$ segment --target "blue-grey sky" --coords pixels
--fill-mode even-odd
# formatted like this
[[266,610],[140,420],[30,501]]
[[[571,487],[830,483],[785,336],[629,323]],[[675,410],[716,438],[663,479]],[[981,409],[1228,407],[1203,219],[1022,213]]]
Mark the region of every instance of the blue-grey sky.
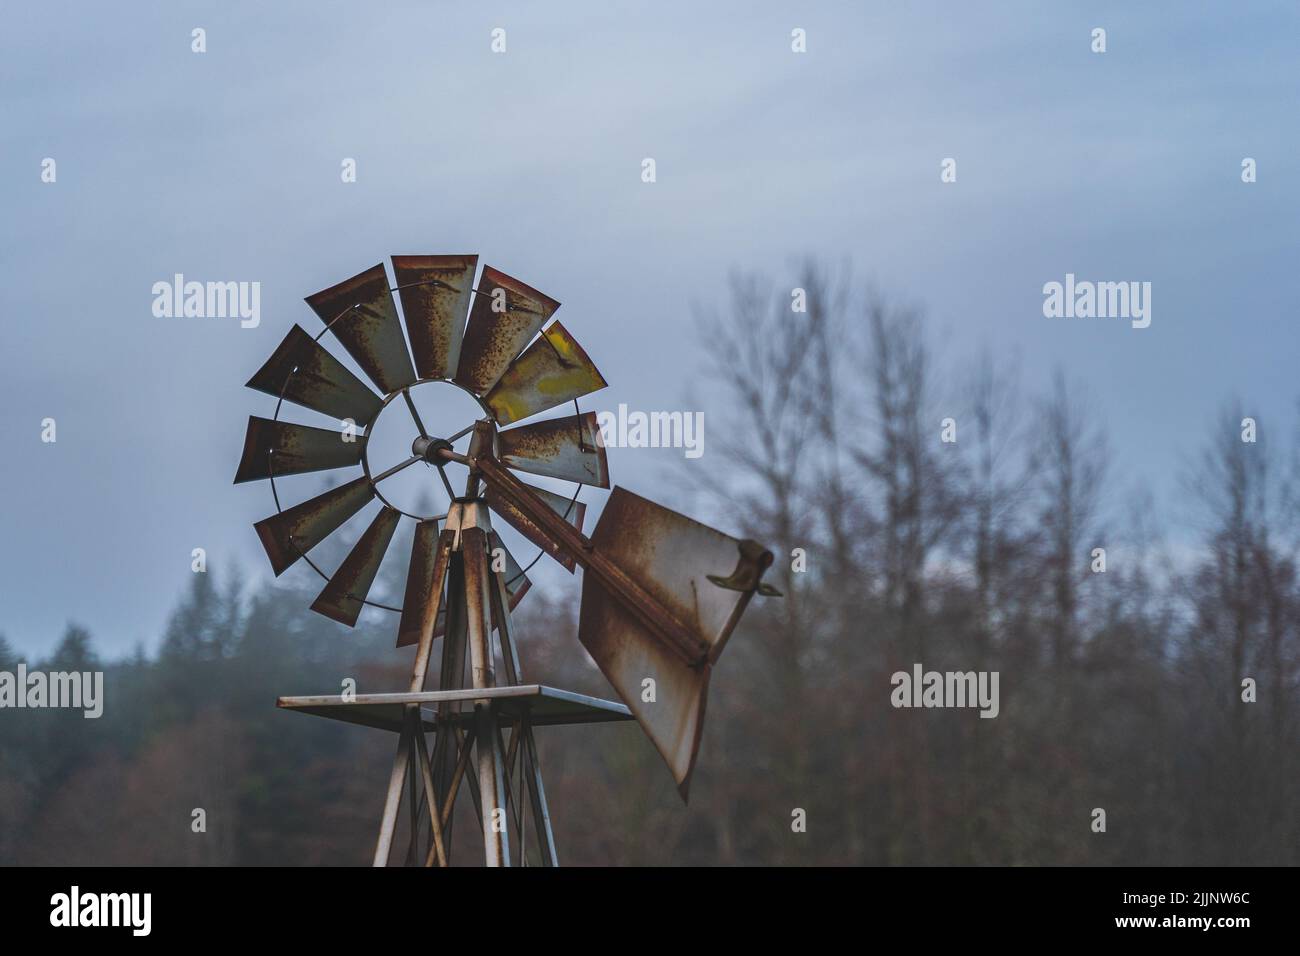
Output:
[[[1300,207],[1300,19],[1294,3],[548,3],[42,3],[7,3],[0,32],[0,273],[4,314],[0,358],[4,461],[0,474],[0,631],[26,653],[43,654],[72,619],[87,625],[110,654],[155,641],[190,572],[190,549],[204,546],[215,569],[234,562],[268,575],[251,524],[273,507],[264,485],[230,486],[248,414],[270,415],[274,402],[241,386],[295,322],[319,330],[302,297],[396,254],[470,252],[560,299],[562,317],[614,385],[587,407],[679,408],[700,368],[691,304],[721,302],[728,269],[779,271],[804,253],[844,260],[891,295],[924,305],[949,357],[981,347],[1018,354],[1033,386],[1058,362],[1092,387],[1124,481],[1172,494],[1171,475],[1203,438],[1221,400],[1237,392],[1264,423],[1289,419],[1294,402]],[[1152,282],[1153,324],[1142,331],[1117,321],[1044,319],[1041,286],[1065,276]],[[180,271],[189,279],[261,282],[261,324],[153,317],[151,285]],[[615,480],[646,489],[664,455],[611,450]],[[939,162],[957,159],[957,183],[940,184]],[[1258,183],[1241,183],[1242,157],[1257,159]],[[357,159],[358,182],[340,182],[342,158]],[[1090,52],[1092,28],[1107,29],[1107,53]],[[807,54],[790,52],[793,28],[807,30]],[[192,28],[206,29],[207,53],[191,53]],[[507,53],[491,53],[492,28],[506,29]],[[57,420],[57,443],[40,442],[43,418]],[[656,159],[657,183],[641,182],[642,158]],[[57,183],[41,182],[43,158],[56,159]]]

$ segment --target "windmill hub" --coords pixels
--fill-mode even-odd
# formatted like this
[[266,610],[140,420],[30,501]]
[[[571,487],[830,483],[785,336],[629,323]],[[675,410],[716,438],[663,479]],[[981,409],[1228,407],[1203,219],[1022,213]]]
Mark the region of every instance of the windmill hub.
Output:
[[476,397],[456,384],[439,380],[419,380],[386,396],[379,412],[366,430],[363,457],[368,473],[374,478],[409,460],[422,461],[425,467],[404,468],[379,482],[377,489],[384,502],[411,516],[425,518],[444,513],[453,497],[442,480],[444,474],[456,495],[462,493],[468,473],[465,468],[439,455],[440,450],[468,452],[469,431],[486,413]]
[[452,445],[447,439],[421,436],[417,436],[412,443],[412,454],[431,464],[442,464],[444,460],[439,454],[439,450],[454,450]]

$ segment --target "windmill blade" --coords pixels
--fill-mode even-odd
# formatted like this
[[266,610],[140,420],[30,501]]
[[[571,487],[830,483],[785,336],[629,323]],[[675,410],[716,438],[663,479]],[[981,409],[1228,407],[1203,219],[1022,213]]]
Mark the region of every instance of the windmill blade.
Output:
[[254,525],[277,577],[367,504],[375,495],[369,479],[363,476],[259,522]]
[[[417,644],[431,598],[427,583],[432,578],[438,534],[435,521],[425,521],[417,526],[397,642],[397,647]],[[513,556],[494,530],[489,537],[489,555],[490,567],[497,568],[498,548],[504,561],[504,571],[509,609],[513,611],[530,588],[531,583]],[[445,603],[440,602],[433,633],[435,639],[445,634]]]
[[503,464],[520,471],[605,488],[609,487],[607,459],[595,413],[589,412],[580,416],[568,416],[517,427],[499,433],[499,457]]
[[[575,559],[558,547],[529,517],[500,495],[489,485],[486,490],[486,500],[489,507],[503,518],[522,535],[554,558],[572,574],[575,570]],[[554,511],[580,531],[583,526],[586,507],[583,503],[525,483],[519,482]]]
[[455,382],[480,396],[486,394],[559,306],[558,302],[521,282],[489,266],[485,266],[464,335]]
[[234,483],[312,472],[360,464],[365,446],[366,437],[353,435],[348,441],[344,433],[250,416],[243,452]]
[[456,375],[477,262],[477,255],[444,255],[440,256],[393,256],[392,261],[408,337],[417,372],[421,378],[447,379]]
[[[508,610],[513,611],[532,585],[525,573],[495,531],[491,531],[489,539],[489,566],[494,571],[501,566],[508,599]],[[504,567],[498,563],[498,556],[502,559]],[[493,627],[497,624],[493,613]]]
[[368,426],[382,409],[382,400],[340,362],[298,325],[294,325],[268,361],[245,385],[340,420],[351,419],[360,427]]
[[[418,523],[415,530],[398,633],[397,647],[417,644],[435,601],[431,586],[436,564],[439,535],[438,520],[430,519]],[[436,616],[435,636],[440,635],[445,618],[445,603],[439,594],[436,603],[438,608]]]
[[389,287],[382,263],[330,288],[307,297],[306,301],[379,389],[387,394],[412,384],[416,379]]
[[386,505],[379,512],[335,573],[328,581],[311,606],[312,610],[350,627],[354,627],[400,519],[400,512]]
[[586,353],[557,320],[507,369],[484,399],[501,425],[507,425],[603,388],[607,384]]
[[[591,537],[593,550],[610,559],[709,645],[708,663],[693,668],[655,639],[620,602],[604,589],[595,575],[585,574],[578,637],[665,759],[685,800],[701,736],[711,669],[754,591],[721,586],[712,579],[738,569],[732,579],[740,579],[738,560],[747,544],[618,487],[614,487]],[[654,679],[655,701],[643,701],[643,680]]]

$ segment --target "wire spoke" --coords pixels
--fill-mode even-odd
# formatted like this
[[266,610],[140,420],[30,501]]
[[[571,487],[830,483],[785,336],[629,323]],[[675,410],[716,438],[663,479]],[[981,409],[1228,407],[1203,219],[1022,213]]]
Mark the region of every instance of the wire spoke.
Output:
[[444,469],[440,464],[436,467],[445,487],[450,499],[455,502],[456,496]]
[[411,456],[410,458],[390,468],[376,476],[372,480],[372,484],[376,484],[417,462],[423,459],[419,456]]
[[409,411],[421,437],[425,438],[429,437],[413,400],[410,395],[409,388],[401,390]]
[[475,422],[457,432],[453,435],[446,439],[449,443],[453,443],[473,431],[477,422]]

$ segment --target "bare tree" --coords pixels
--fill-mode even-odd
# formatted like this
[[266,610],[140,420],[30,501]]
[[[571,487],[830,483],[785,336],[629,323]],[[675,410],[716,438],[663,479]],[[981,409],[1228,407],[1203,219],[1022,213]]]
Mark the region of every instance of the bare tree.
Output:
[[1056,666],[1068,664],[1077,652],[1080,638],[1078,617],[1081,585],[1088,576],[1091,551],[1099,539],[1099,509],[1109,456],[1105,436],[1088,412],[1086,402],[1067,384],[1064,372],[1058,369],[1054,375],[1051,394],[1039,406],[1036,442],[1030,466],[1037,475],[1043,568],[1051,588],[1047,623],[1051,630],[1050,658]]

